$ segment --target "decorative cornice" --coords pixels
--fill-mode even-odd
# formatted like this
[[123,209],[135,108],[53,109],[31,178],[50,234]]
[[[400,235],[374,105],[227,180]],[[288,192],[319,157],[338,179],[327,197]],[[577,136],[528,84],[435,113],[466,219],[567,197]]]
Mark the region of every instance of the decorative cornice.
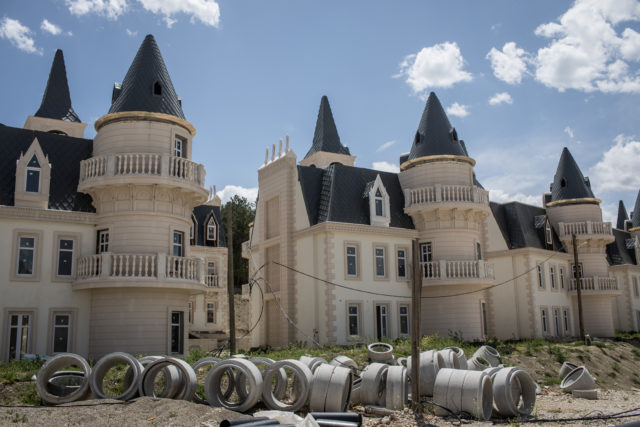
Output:
[[337,231],[363,233],[367,233],[379,235],[403,237],[408,238],[413,238],[418,236],[419,231],[415,230],[393,227],[385,227],[362,224],[357,224],[345,223],[326,221],[293,233],[294,238],[300,238],[308,234],[318,233],[316,232]]
[[581,204],[595,204],[599,205],[601,202],[601,200],[596,198],[579,198],[577,199],[567,199],[559,200],[547,203],[546,207],[562,206],[566,205]]
[[568,260],[572,259],[572,255],[568,253],[564,252],[543,249],[531,247],[523,247],[525,248],[511,249],[496,251],[486,252],[486,258],[495,258],[509,256],[527,255],[531,255],[550,256],[550,254],[556,254],[554,258],[566,259]]
[[196,133],[196,129],[192,124],[185,120],[175,116],[162,113],[138,111],[126,111],[124,112],[111,113],[103,116],[96,121],[94,125],[96,131],[99,131],[105,125],[121,121],[150,121],[167,123],[180,126],[189,132],[193,138]]
[[26,207],[4,206],[0,206],[0,217],[18,219],[29,219],[46,220],[58,222],[62,222],[88,224],[94,225],[96,222],[96,214],[87,212],[70,211],[32,208]]
[[402,171],[406,170],[419,165],[427,163],[445,162],[462,163],[466,163],[472,166],[475,166],[475,160],[469,157],[464,156],[450,155],[433,155],[431,156],[425,156],[410,160],[405,162],[401,164],[400,169]]

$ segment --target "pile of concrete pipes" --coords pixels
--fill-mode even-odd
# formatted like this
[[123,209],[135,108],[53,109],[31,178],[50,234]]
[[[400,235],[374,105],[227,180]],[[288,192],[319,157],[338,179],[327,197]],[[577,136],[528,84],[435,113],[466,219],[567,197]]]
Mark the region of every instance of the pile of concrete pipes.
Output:
[[596,400],[597,398],[598,391],[595,387],[595,380],[586,367],[577,365],[570,362],[564,362],[559,371],[559,375],[562,380],[560,387],[564,392],[571,392],[574,397]]

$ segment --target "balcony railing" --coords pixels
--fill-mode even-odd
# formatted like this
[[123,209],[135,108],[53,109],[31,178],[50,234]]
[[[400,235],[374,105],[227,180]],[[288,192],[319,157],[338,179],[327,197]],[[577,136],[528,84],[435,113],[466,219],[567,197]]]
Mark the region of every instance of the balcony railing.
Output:
[[493,265],[483,261],[453,261],[439,260],[441,261],[425,262],[421,262],[422,274],[423,280],[462,280],[471,279],[494,280],[494,274]]
[[405,208],[413,206],[434,203],[450,202],[473,203],[485,205],[489,204],[488,192],[476,186],[446,185],[437,184],[433,186],[405,190]]
[[[580,279],[581,287],[581,291],[618,291],[618,285],[616,277],[595,277],[585,277]],[[571,279],[569,286],[569,291],[577,291],[576,279]]]
[[595,235],[610,236],[613,238],[611,223],[609,222],[600,222],[585,221],[581,222],[567,223],[558,222],[559,238],[570,238],[572,234],[581,235]]
[[196,258],[168,256],[164,254],[117,254],[105,252],[97,255],[92,255],[79,258],[77,264],[77,281],[106,280],[159,279],[157,280],[174,279],[196,282],[205,285],[204,264],[202,259]]
[[200,186],[204,186],[205,180],[205,171],[203,165],[196,163],[184,158],[152,153],[126,153],[94,157],[81,161],[80,170],[80,184],[96,179],[125,176],[155,176],[173,178],[194,183]]
[[205,283],[207,287],[212,288],[218,288],[220,287],[218,275],[206,275],[205,278]]

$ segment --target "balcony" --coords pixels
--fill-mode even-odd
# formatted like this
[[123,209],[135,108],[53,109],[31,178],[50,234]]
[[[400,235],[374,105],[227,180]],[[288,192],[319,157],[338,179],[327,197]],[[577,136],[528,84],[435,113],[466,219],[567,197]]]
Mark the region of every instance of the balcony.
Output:
[[582,221],[584,222],[564,223],[562,222],[558,223],[558,231],[560,239],[565,240],[571,239],[573,234],[576,234],[576,238],[600,238],[608,242],[614,241],[615,239],[612,233],[611,222],[604,222]]
[[488,207],[489,203],[488,192],[476,186],[446,185],[437,184],[433,186],[405,190],[405,209],[424,207],[425,205],[441,203],[457,203],[474,204],[479,206]]
[[480,281],[486,282],[495,280],[494,274],[493,265],[483,261],[453,261],[439,260],[441,261],[425,262],[421,263],[423,282],[423,286],[428,285],[437,284],[434,282],[456,282],[450,284],[467,283],[476,283]]
[[148,177],[153,178],[160,177],[174,179],[184,183],[191,184],[204,188],[205,180],[205,171],[203,165],[196,163],[184,158],[152,153],[128,153],[94,157],[81,161],[80,172],[79,189],[90,187],[93,183],[112,178]]
[[207,288],[221,288],[218,275],[206,275],[205,278],[205,284]]
[[[595,276],[591,277],[585,277],[580,279],[581,287],[581,293],[584,295],[602,295],[606,294],[619,295],[621,292],[618,287],[617,279],[614,277],[600,277]],[[571,279],[569,285],[569,292],[573,295],[577,295],[576,279]]]
[[182,289],[195,289],[202,290],[205,285],[204,261],[200,258],[169,256],[165,254],[117,254],[105,252],[97,255],[92,255],[78,258],[74,289],[83,289],[99,287],[124,286],[153,287],[176,287]]

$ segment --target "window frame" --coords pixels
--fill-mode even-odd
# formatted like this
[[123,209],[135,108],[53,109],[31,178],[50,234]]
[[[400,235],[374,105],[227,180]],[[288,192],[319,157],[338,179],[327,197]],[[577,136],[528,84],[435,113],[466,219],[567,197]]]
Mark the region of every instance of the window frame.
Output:
[[[409,267],[408,258],[409,252],[407,247],[403,246],[395,246],[396,264],[396,279],[399,281],[404,281],[409,279]],[[400,260],[402,259],[404,263],[404,275],[400,275]],[[400,250],[404,252],[404,257],[400,257],[399,254]]]
[[[411,308],[410,304],[402,303],[398,303],[398,335],[407,337],[411,336]],[[406,316],[407,332],[402,332],[402,318]],[[406,308],[406,314],[402,314],[402,308]]]
[[536,272],[538,281],[539,289],[545,289],[545,285],[544,274],[545,272],[544,265],[539,263],[538,262]]
[[569,308],[565,307],[562,308],[563,318],[563,322],[565,335],[571,334],[570,333],[571,324],[570,317],[570,313]]
[[560,284],[560,289],[564,290],[565,288],[565,272],[564,267],[560,266],[559,268]]
[[186,153],[186,139],[176,134],[173,139],[173,147],[172,154],[173,152],[173,157],[183,158],[187,158]]
[[640,298],[640,293],[638,276],[632,276],[633,296],[635,298]]
[[556,269],[556,266],[552,265],[550,267],[550,280],[551,290],[555,291],[556,289],[557,291]]
[[[374,243],[373,246],[373,276],[375,280],[386,280],[388,277],[387,252],[387,245]],[[381,267],[383,268],[382,275],[377,274],[379,273],[378,267],[379,267],[378,263],[379,257],[382,261]],[[382,254],[378,255],[378,250],[382,250]]]
[[[184,231],[178,230],[172,230],[171,248],[171,252],[172,256],[177,257],[185,257],[185,241],[184,239],[185,235]],[[180,242],[175,241],[177,236],[180,236]],[[179,255],[176,255],[176,248],[178,248]]]
[[[346,315],[346,335],[347,339],[359,339],[363,336],[362,323],[362,303],[357,301],[345,301]],[[355,317],[356,321],[357,331],[357,335],[351,334],[351,325],[350,323],[351,317]],[[354,307],[358,310],[355,314],[350,314],[350,307]]]
[[549,335],[549,325],[548,308],[546,307],[540,307],[541,323],[542,329],[541,329],[543,337],[544,336]]
[[[110,252],[109,251],[110,239],[109,232],[109,228],[97,230],[96,239],[96,254],[106,253]],[[106,238],[103,240],[103,236]]]
[[[215,301],[206,301],[205,306],[205,323],[209,325],[210,324],[216,324],[216,316],[217,312],[216,305],[217,305]],[[210,313],[211,315],[212,321],[208,320],[210,319]]]
[[[218,225],[213,214],[209,216],[209,218],[206,225],[206,238],[207,242],[216,242],[218,238]],[[213,231],[213,237],[210,237],[210,233],[212,229]]]
[[[57,310],[52,312],[50,325],[51,329],[51,354],[67,353],[71,352],[72,346],[72,339],[73,317],[73,313],[66,311],[59,311]],[[67,333],[67,346],[66,350],[60,351],[55,351],[56,328],[60,327],[55,323],[57,316],[68,316],[68,324],[66,325]],[[64,325],[59,326],[63,328]]]
[[551,229],[551,225],[548,219],[545,222],[545,241],[547,245],[553,245],[553,237]]
[[488,337],[488,315],[487,304],[485,300],[481,300],[480,303],[481,326],[481,331],[484,338]]
[[[24,192],[30,194],[40,194],[42,187],[42,167],[40,166],[36,167],[32,166],[28,166],[28,162],[25,168],[25,179]],[[37,190],[35,191],[29,190],[29,172],[37,173]],[[36,157],[37,161],[37,157],[34,153],[33,157]],[[30,163],[31,159],[29,162]]]
[[[356,242],[344,242],[344,276],[346,280],[360,280],[360,264],[359,260],[360,256],[360,244]],[[349,273],[349,257],[352,256],[355,258],[355,274]],[[353,254],[348,254],[348,249],[352,247],[355,249]]]
[[[75,265],[75,254],[77,253],[76,244],[77,238],[59,235],[54,238],[54,244],[56,245],[54,270],[55,272],[54,274],[56,278],[64,278],[69,279],[74,277]],[[69,265],[70,273],[68,274],[60,274],[60,266],[61,256],[62,252],[70,253],[70,267]],[[62,241],[70,241],[72,245],[71,249],[60,248]]]
[[194,301],[188,301],[188,322],[189,324],[193,324],[194,322],[194,316],[193,318],[194,310]]
[[[43,252],[42,250],[43,232],[39,230],[19,229],[14,229],[13,231],[11,269],[11,280],[18,281],[40,281],[40,265]],[[34,239],[32,254],[32,273],[29,274],[19,273],[20,243],[20,239],[25,237]]]
[[[33,352],[36,344],[35,340],[34,325],[37,325],[37,309],[33,308],[5,308],[3,315],[6,322],[3,327],[2,336],[2,341],[0,344],[0,348],[2,348],[2,354],[0,357],[3,360],[10,360],[15,358],[10,353],[10,348],[11,330],[14,325],[11,324],[11,316],[29,316],[29,323],[27,329],[26,351],[20,353],[28,354]],[[23,327],[21,320],[20,322],[20,327]]]
[[[35,253],[36,237],[28,235],[20,235],[18,238],[18,249],[17,256],[16,275],[23,277],[33,277],[35,270]],[[23,258],[23,250],[25,253],[25,257],[27,252],[30,254],[28,263],[24,264],[29,266],[23,268],[29,272],[21,272],[21,268],[23,265],[21,258]]]

